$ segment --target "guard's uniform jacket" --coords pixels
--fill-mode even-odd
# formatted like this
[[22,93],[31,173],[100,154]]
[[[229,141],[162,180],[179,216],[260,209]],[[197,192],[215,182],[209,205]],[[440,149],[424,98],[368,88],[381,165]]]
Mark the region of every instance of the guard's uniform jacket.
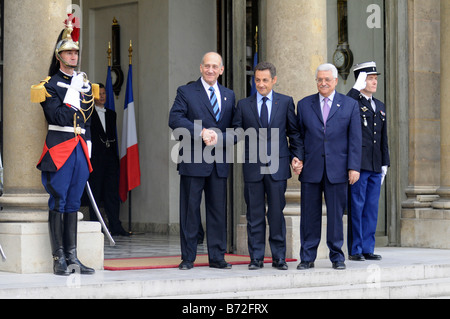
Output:
[[42,155],[37,166],[38,169],[45,172],[56,172],[60,170],[72,153],[78,144],[81,143],[90,172],[92,172],[92,166],[90,162],[88,148],[86,142],[91,139],[90,127],[91,119],[90,119],[93,109],[93,98],[92,90],[88,93],[80,95],[82,111],[74,109],[70,106],[63,103],[67,89],[58,86],[58,81],[70,85],[72,78],[59,71],[59,72],[48,80],[44,85],[47,95],[46,101],[41,102],[49,128]]
[[361,170],[364,170],[372,172],[381,173],[383,166],[390,166],[390,161],[387,130],[386,109],[384,104],[380,101],[374,98],[373,99],[376,105],[376,111],[375,113],[370,102],[356,89],[353,89],[347,94],[359,102],[361,118],[362,132],[362,157]]

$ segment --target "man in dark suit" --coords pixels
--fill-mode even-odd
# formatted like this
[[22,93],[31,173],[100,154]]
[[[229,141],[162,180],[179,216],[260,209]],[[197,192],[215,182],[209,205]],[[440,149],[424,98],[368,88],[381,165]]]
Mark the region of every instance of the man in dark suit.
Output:
[[[218,53],[210,52],[203,57],[200,67],[201,77],[197,82],[179,88],[169,118],[169,125],[174,131],[174,135],[182,136],[184,145],[189,144],[180,150],[181,160],[178,166],[180,177],[180,233],[182,261],[178,269],[185,270],[191,269],[196,258],[197,248],[197,240],[201,218],[200,213],[200,208],[203,191],[205,193],[206,215],[206,229],[209,263],[211,268],[230,269],[231,265],[225,261],[224,257],[227,246],[226,210],[227,206],[227,181],[229,170],[229,165],[226,160],[226,153],[223,149],[211,148],[226,137],[226,129],[231,127],[235,104],[235,93],[216,82],[224,71],[223,59]],[[208,152],[214,156],[213,160],[204,156]],[[189,137],[184,136],[183,133],[189,132]]]
[[297,268],[306,269],[314,267],[314,262],[317,256],[317,249],[321,239],[322,201],[322,191],[324,194],[327,210],[327,244],[330,250],[330,259],[334,269],[345,269],[345,259],[342,249],[344,240],[343,227],[343,215],[347,204],[348,184],[353,185],[359,179],[361,162],[361,127],[358,103],[354,100],[337,92],[335,88],[338,83],[338,72],[333,64],[325,64],[318,67],[316,78],[319,93],[305,98],[298,103],[298,120],[302,136],[300,161],[304,164],[303,170],[294,167],[296,173],[300,173],[301,189],[301,248],[300,255],[301,261]]
[[349,259],[358,261],[371,260],[380,260],[382,256],[374,254],[375,244],[375,236],[378,218],[379,202],[381,187],[390,164],[386,117],[386,108],[384,104],[372,96],[377,92],[378,78],[379,74],[375,62],[368,62],[357,65],[354,70],[356,81],[354,88],[347,95],[358,101],[361,115],[360,120],[362,124],[362,154],[361,177],[359,181],[351,187],[350,220],[348,241]]
[[[106,91],[104,85],[100,83],[100,99],[95,101],[95,110],[92,115],[91,127],[92,153],[91,162],[94,169],[89,179],[94,197],[97,201],[104,203],[105,212],[107,216],[110,230],[112,235],[130,236],[130,233],[125,231],[122,226],[119,218],[120,212],[119,185],[119,173],[120,163],[119,163],[116,122],[117,116],[115,112],[105,108],[106,96]],[[98,220],[91,203],[89,203],[91,220],[96,221]]]
[[[288,266],[285,260],[286,252],[286,227],[283,212],[286,203],[285,196],[287,181],[291,176],[290,163],[292,159],[297,157],[300,138],[300,133],[298,129],[294,102],[292,98],[273,91],[273,87],[277,82],[276,69],[274,65],[263,61],[255,67],[255,81],[257,93],[246,99],[239,101],[232,125],[236,129],[242,129],[248,133],[253,129],[258,139],[250,140],[245,143],[245,159],[243,168],[245,187],[245,198],[247,206],[247,218],[248,246],[251,259],[248,269],[253,270],[262,268],[264,264],[266,226],[266,194],[267,196],[267,218],[270,228],[269,240],[273,261],[272,266],[281,270],[287,270]],[[252,153],[257,156],[252,160]],[[252,146],[256,152],[251,151]],[[257,143],[260,145],[248,145]],[[289,138],[290,146],[287,139]]]

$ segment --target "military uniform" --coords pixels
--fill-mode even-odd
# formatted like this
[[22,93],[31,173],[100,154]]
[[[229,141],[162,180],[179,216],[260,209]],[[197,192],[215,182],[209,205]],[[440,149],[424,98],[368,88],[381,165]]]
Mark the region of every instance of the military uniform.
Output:
[[[385,105],[380,101],[374,98],[370,98],[354,88],[347,94],[359,102],[361,123],[362,127],[362,151],[361,174],[359,181],[351,186],[350,193],[349,213],[351,222],[351,227],[349,227],[349,237],[348,244],[350,259],[357,258],[354,260],[374,259],[378,259],[382,256],[374,255],[375,243],[375,235],[377,226],[378,218],[379,201],[382,181],[386,172],[383,170],[383,166],[386,170],[390,163],[387,129],[387,117]],[[369,75],[374,74],[378,75],[375,62],[360,65],[355,68],[355,77],[358,79],[360,72],[365,72]]]
[[66,276],[77,269],[83,274],[94,274],[94,270],[83,265],[77,258],[77,236],[78,214],[81,204],[81,197],[92,168],[89,157],[90,131],[90,120],[94,107],[94,97],[93,90],[98,91],[98,86],[89,83],[85,74],[79,74],[73,71],[73,76],[64,73],[60,70],[53,72],[53,67],[59,67],[64,63],[68,70],[74,70],[77,66],[70,65],[59,55],[66,51],[79,51],[78,42],[70,37],[73,30],[71,23],[66,21],[67,25],[59,37],[50,71],[50,76],[37,85],[31,87],[31,102],[41,103],[48,125],[48,132],[45,142],[43,152],[36,167],[42,172],[42,183],[49,195],[49,230],[53,259],[53,274]]
[[[49,209],[62,213],[77,213],[81,205],[81,197],[92,168],[89,157],[89,151],[87,143],[90,139],[90,125],[93,106],[93,97],[92,92],[85,94],[80,94],[80,98],[83,102],[79,111],[63,103],[68,88],[58,86],[58,82],[70,85],[72,78],[60,71],[43,85],[50,96],[41,104],[49,127],[43,151],[37,167],[42,173],[42,182],[50,196]],[[72,182],[64,177],[69,169],[74,171]]]

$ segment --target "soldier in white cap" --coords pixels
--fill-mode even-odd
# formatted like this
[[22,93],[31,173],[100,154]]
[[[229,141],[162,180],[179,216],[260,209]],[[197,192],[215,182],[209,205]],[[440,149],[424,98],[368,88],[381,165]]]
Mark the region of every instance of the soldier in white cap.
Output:
[[349,259],[358,261],[371,260],[381,260],[381,256],[374,254],[375,244],[375,235],[377,226],[379,202],[381,188],[390,163],[388,143],[386,108],[382,102],[373,97],[377,90],[379,73],[375,62],[366,62],[355,66],[354,71],[356,81],[355,86],[347,95],[359,101],[362,127],[362,139],[363,143],[362,152],[361,173],[360,180],[351,186],[349,206],[349,219],[352,225],[349,225],[348,238]]

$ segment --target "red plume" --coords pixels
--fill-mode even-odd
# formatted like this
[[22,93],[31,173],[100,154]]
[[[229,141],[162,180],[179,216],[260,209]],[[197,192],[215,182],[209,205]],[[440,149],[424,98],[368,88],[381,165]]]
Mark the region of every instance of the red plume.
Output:
[[72,23],[73,31],[71,35],[72,39],[74,42],[78,42],[80,37],[80,19],[74,15],[72,14],[68,14],[68,18],[65,22],[66,27],[69,21]]

